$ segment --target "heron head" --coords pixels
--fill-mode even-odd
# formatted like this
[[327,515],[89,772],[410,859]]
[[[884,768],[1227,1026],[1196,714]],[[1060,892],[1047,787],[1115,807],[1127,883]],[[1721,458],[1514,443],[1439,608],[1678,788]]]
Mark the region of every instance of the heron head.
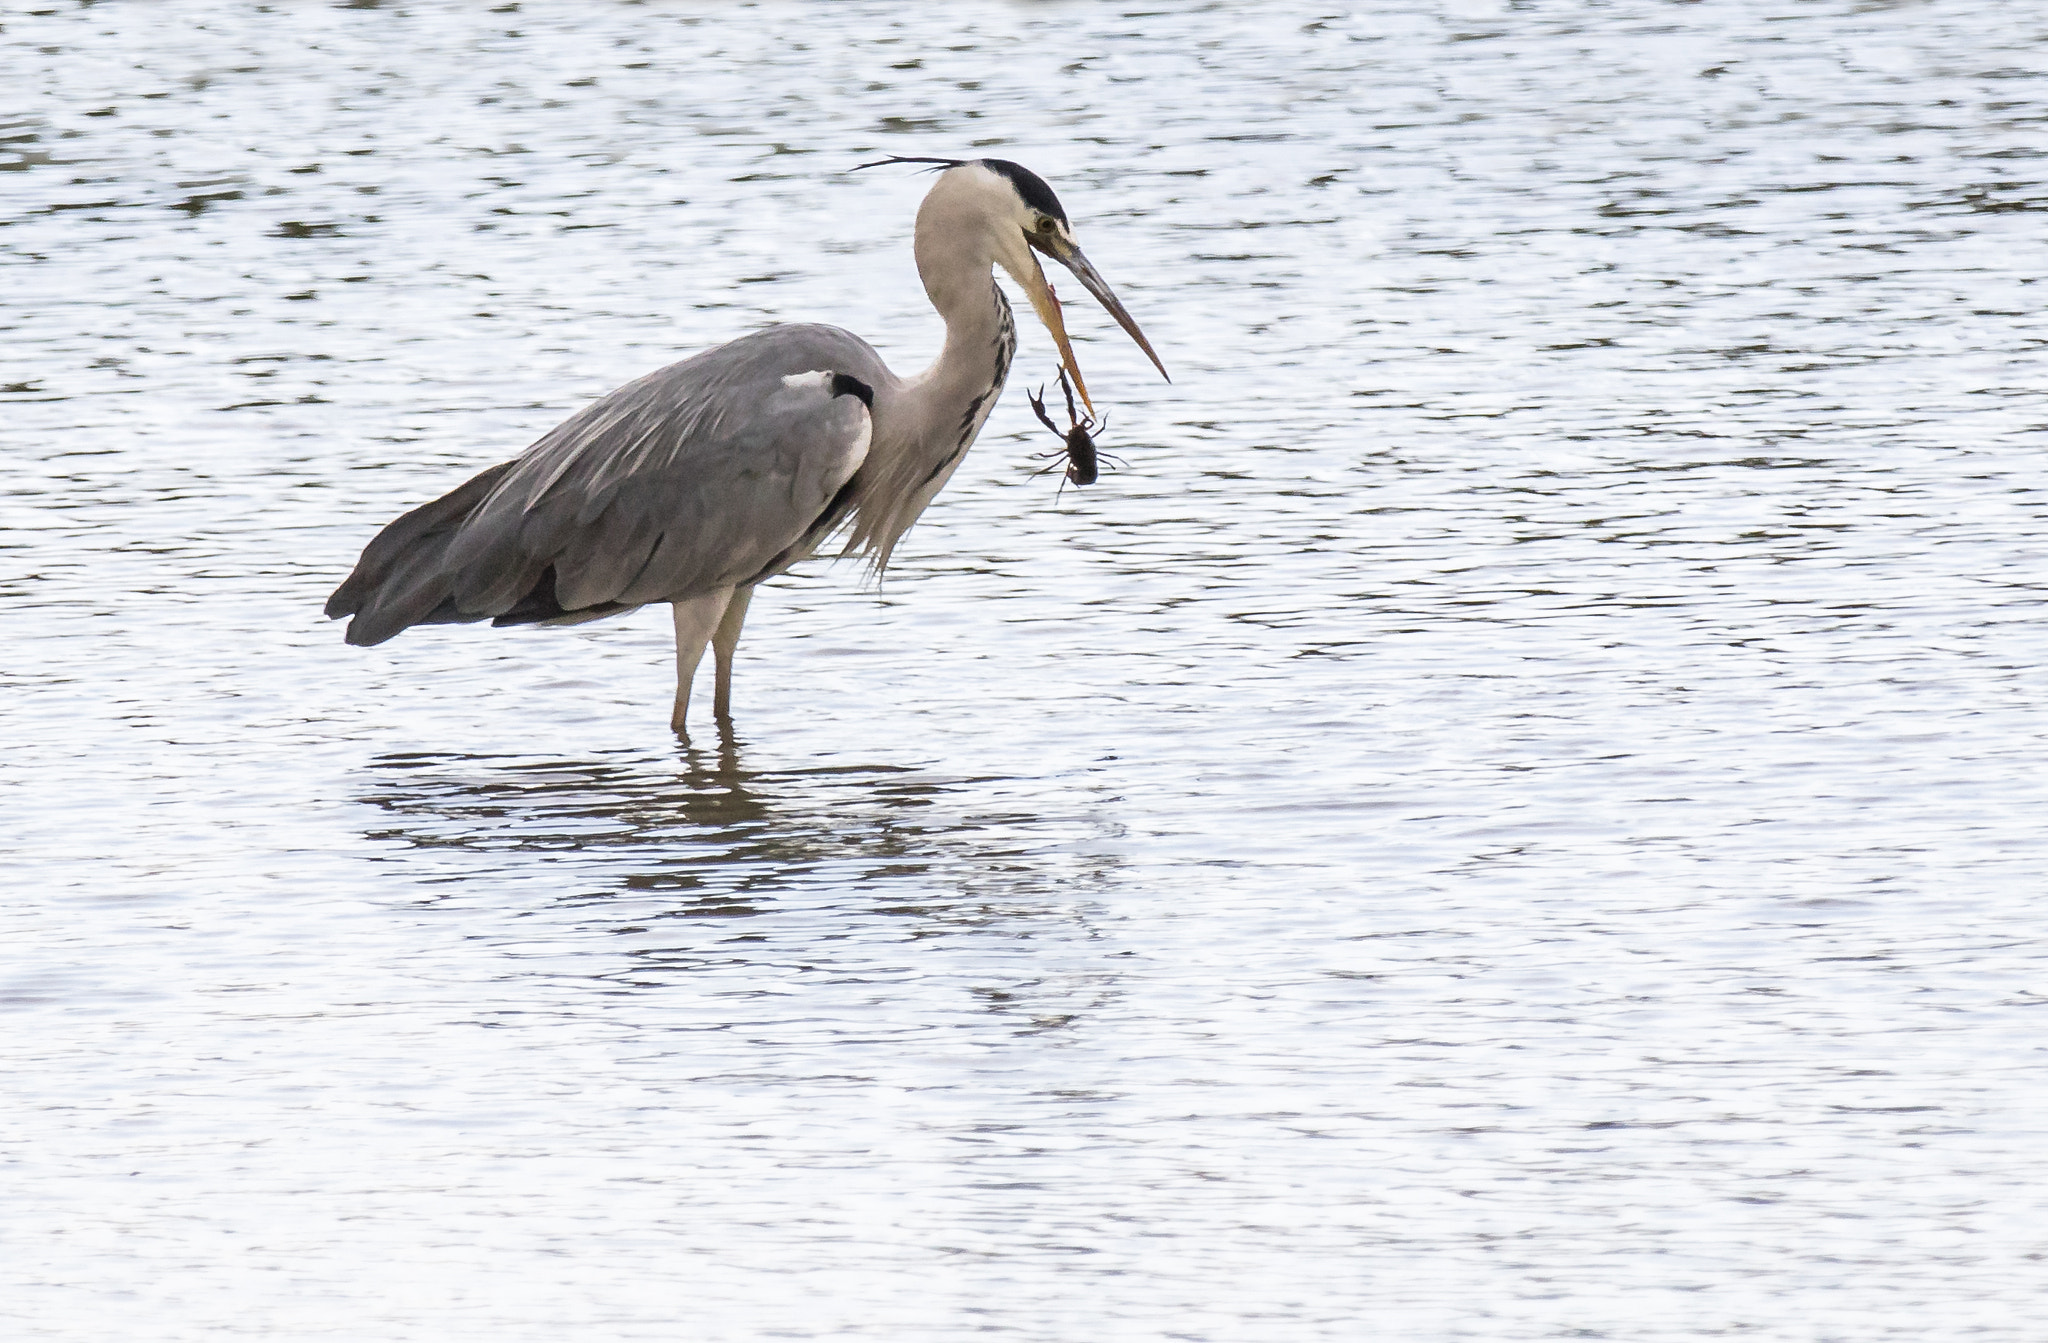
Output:
[[944,170],[945,187],[970,195],[991,226],[993,259],[1021,286],[1058,347],[1061,360],[1084,404],[1093,409],[1064,325],[1061,306],[1033,252],[1048,256],[1072,272],[1169,380],[1161,360],[1115,293],[1074,241],[1068,216],[1054,192],[1042,178],[1015,162],[998,159],[963,160],[894,158],[883,161],[933,163]]

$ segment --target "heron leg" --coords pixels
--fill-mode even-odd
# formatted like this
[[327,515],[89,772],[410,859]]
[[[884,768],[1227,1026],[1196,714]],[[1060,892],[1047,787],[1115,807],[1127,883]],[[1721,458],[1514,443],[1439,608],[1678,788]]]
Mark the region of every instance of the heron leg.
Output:
[[722,588],[706,594],[673,602],[672,609],[676,638],[677,687],[671,721],[672,731],[687,737],[685,722],[694,674],[706,648],[717,631],[734,594],[732,588]]
[[730,718],[732,676],[734,655],[753,590],[751,585],[733,591],[712,641],[715,658],[714,714],[721,720]]

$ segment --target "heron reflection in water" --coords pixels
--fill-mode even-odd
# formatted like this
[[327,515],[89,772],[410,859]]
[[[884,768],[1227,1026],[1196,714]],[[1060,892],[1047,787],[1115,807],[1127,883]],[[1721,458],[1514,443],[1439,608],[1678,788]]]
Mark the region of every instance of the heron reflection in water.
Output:
[[1165,368],[1132,317],[1075,243],[1066,211],[1043,179],[1010,161],[891,158],[880,162],[933,164],[938,175],[917,213],[913,251],[925,291],[945,323],[944,347],[930,368],[899,378],[858,335],[822,324],[777,324],[649,374],[583,408],[524,452],[385,526],[326,604],[328,617],[350,616],[347,643],[373,647],[414,625],[491,620],[495,626],[582,623],[663,601],[672,605],[678,676],[670,727],[682,735],[695,671],[708,644],[716,656],[715,715],[729,719],[733,657],[753,588],[843,535],[841,554],[865,555],[879,572],[900,540],[953,473],[993,408],[1016,349],[1011,309],[992,273],[998,265],[1027,293],[1084,402],[1092,410],[1054,294],[1032,252],[1068,267],[1165,375]]

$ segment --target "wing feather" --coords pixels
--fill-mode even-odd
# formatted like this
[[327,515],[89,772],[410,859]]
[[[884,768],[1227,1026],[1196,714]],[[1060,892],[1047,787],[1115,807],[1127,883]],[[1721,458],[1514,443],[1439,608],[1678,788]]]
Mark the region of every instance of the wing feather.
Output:
[[823,326],[780,326],[767,329],[630,382],[569,418],[514,461],[491,468],[444,497],[403,516],[377,537],[327,605],[330,616],[352,615],[349,643],[378,644],[413,624],[505,617],[517,621],[605,613],[756,580],[790,560],[866,458],[872,427],[869,409],[857,395],[834,395],[830,372],[847,373],[872,385],[894,381],[871,348],[849,333]]

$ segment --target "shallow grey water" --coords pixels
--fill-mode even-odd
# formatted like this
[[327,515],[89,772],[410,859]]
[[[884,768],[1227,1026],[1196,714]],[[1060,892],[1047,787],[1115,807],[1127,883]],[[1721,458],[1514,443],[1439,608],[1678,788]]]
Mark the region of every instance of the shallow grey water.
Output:
[[[1437,5],[784,7],[102,4],[8,17],[0,218],[7,839],[1,1316],[14,1338],[337,1338],[2032,1339],[2044,1298],[2044,681],[2044,21],[2004,3],[1526,3]],[[876,155],[980,148],[1039,168],[1176,373],[1164,386],[1099,314],[1074,317],[1123,470],[1057,499],[1016,388],[880,589],[825,564],[761,593],[742,654],[738,740],[685,751],[664,740],[670,636],[659,611],[571,631],[430,630],[350,651],[317,608],[377,524],[522,446],[592,394],[779,316],[843,322],[910,367],[936,346],[907,247],[921,177],[841,171]],[[1052,368],[1028,333],[1016,381]]]

